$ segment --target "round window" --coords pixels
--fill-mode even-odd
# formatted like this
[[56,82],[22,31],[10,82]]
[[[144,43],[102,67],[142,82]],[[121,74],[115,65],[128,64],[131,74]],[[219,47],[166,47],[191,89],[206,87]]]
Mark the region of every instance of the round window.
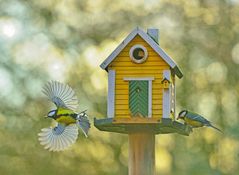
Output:
[[141,45],[134,45],[130,50],[130,54],[129,52],[131,60],[136,63],[142,63],[146,60],[148,55],[147,51],[145,47]]

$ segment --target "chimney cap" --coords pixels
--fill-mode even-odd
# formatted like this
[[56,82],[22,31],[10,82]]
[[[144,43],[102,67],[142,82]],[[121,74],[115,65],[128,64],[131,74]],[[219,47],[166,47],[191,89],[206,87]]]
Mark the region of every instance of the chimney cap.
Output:
[[147,31],[147,33],[157,44],[159,40],[159,29],[155,28],[148,28]]

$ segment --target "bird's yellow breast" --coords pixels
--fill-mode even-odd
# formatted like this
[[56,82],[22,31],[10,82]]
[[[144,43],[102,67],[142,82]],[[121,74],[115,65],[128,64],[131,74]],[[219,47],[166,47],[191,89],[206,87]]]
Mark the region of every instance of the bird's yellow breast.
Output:
[[76,123],[76,120],[69,116],[61,116],[55,120],[59,123],[62,123],[68,125],[74,123]]
[[202,127],[203,125],[201,122],[190,119],[188,118],[183,119],[185,120],[185,123],[191,126],[196,127]]
[[71,114],[75,114],[74,111],[70,110],[71,109],[58,108],[57,112],[57,116],[60,116],[55,120],[59,123],[61,123],[67,125],[74,123],[76,123],[76,120],[71,116],[69,115]]

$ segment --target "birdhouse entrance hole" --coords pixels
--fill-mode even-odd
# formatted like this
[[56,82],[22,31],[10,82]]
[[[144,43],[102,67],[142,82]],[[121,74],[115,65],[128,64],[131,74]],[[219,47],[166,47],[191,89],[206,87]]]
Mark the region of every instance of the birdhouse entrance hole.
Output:
[[148,57],[148,53],[146,48],[144,46],[137,44],[138,45],[133,45],[135,46],[131,47],[129,54],[131,59],[134,63],[144,63],[142,62],[146,61],[147,57]]
[[143,49],[139,48],[135,48],[137,49],[134,49],[133,53],[133,57],[138,60],[142,59],[144,56],[145,55]]

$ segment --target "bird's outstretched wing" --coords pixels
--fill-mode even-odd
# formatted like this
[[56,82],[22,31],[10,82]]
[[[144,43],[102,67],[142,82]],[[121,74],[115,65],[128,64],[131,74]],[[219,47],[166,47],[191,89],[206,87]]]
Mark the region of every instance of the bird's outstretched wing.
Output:
[[43,88],[43,93],[58,107],[66,108],[70,109],[74,111],[78,108],[78,101],[76,96],[75,93],[72,88],[65,84],[55,81],[51,81],[46,84],[45,85]]
[[38,133],[40,144],[44,146],[45,149],[49,149],[49,151],[60,151],[64,150],[70,146],[74,143],[75,143],[78,136],[78,127],[74,124],[73,124],[66,126],[62,125],[58,123],[59,124],[55,127],[43,128],[39,134]]

